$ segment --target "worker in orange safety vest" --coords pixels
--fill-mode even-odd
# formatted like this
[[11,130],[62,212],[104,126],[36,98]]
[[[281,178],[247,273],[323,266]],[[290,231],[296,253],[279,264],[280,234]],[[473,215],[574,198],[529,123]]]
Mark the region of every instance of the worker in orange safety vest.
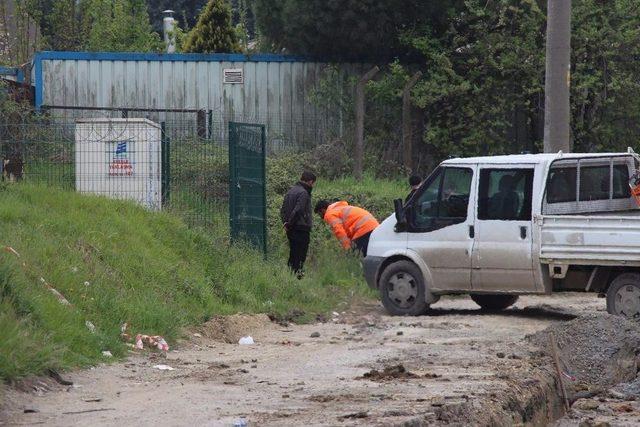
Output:
[[377,220],[366,210],[356,206],[351,206],[345,201],[339,201],[334,203],[330,203],[325,200],[321,200],[316,203],[314,211],[331,227],[334,234],[341,244],[344,249],[352,248],[359,251],[364,256],[366,256],[370,236],[372,232],[379,224]]

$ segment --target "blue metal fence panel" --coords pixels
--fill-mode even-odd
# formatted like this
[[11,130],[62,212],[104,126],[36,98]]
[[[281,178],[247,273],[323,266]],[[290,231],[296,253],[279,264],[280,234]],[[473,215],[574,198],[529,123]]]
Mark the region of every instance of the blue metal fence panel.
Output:
[[[83,52],[38,52],[34,58],[35,107],[44,105],[129,108],[186,109],[212,110],[215,117],[221,117],[225,120],[247,121],[266,124],[269,147],[271,139],[288,139],[289,145],[314,144],[319,136],[318,124],[330,122],[323,115],[326,111],[316,109],[310,101],[310,94],[317,85],[326,63],[307,61],[299,57],[267,54],[253,55],[229,54],[170,54]],[[243,84],[222,83],[224,69],[243,69]],[[171,120],[169,112],[158,120]],[[226,129],[219,132],[221,138],[226,139]],[[341,128],[337,123],[330,123],[333,128]]]

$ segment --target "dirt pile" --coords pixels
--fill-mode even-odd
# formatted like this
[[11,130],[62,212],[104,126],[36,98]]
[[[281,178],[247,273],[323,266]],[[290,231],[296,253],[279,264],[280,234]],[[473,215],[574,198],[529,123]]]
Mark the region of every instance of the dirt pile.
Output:
[[249,314],[237,314],[228,316],[215,316],[198,328],[198,331],[203,337],[226,343],[237,343],[240,338],[248,335],[255,338],[262,330],[273,328],[274,326],[269,317],[265,314],[247,315]]
[[549,337],[552,332],[557,340],[560,362],[567,378],[566,382],[568,387],[574,392],[587,389],[611,387],[617,384],[633,380],[637,376],[638,366],[636,353],[640,350],[640,325],[621,316],[615,316],[607,314],[589,314],[570,321],[556,324],[542,331],[527,337],[530,342],[540,347],[547,357],[551,354]]

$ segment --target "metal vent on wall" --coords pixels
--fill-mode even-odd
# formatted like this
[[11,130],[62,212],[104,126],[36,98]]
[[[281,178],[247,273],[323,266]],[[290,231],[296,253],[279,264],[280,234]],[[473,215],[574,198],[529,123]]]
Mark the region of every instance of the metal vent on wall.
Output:
[[237,69],[223,69],[223,83],[228,84],[244,84],[243,73],[243,69],[239,68]]

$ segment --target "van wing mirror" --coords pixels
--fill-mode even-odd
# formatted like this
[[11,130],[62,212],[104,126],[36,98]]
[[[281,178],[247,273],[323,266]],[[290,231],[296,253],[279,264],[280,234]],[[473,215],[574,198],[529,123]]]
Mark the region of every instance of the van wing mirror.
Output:
[[396,231],[399,232],[406,230],[406,214],[404,205],[402,199],[394,199],[394,205],[395,217],[397,222],[395,228]]

